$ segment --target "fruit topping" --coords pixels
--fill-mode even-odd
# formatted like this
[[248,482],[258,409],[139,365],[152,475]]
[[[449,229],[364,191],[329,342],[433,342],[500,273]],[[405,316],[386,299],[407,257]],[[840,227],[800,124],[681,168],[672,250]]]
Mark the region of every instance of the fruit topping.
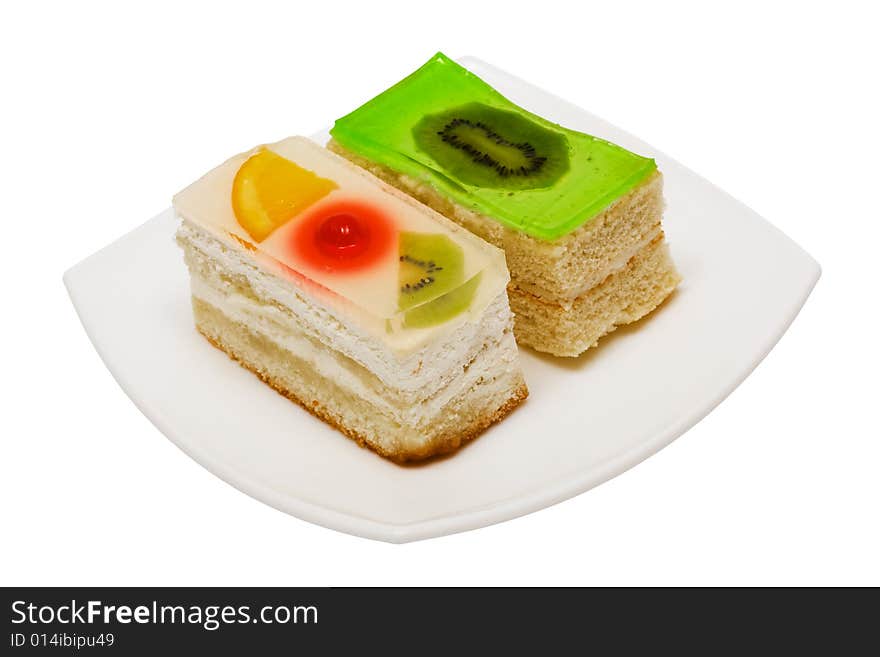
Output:
[[404,316],[404,326],[408,328],[425,328],[446,322],[469,308],[480,282],[482,274],[478,273],[465,283],[449,292],[433,300],[407,311]]
[[463,254],[461,248],[446,235],[409,232],[401,232],[399,240],[399,282],[400,286],[399,307],[404,310],[440,296],[459,285],[463,277]]
[[522,115],[478,103],[471,103],[423,117],[413,129],[413,137],[419,148],[433,158],[448,174],[466,184],[482,187],[511,190],[542,188],[553,184],[569,169],[569,147],[564,135],[544,127]]
[[345,213],[331,215],[322,221],[315,235],[319,247],[328,258],[346,259],[359,257],[368,247],[371,239],[370,230],[357,215]]
[[266,148],[262,148],[242,164],[235,177],[232,189],[232,205],[237,221],[255,241],[261,242],[276,229],[337,188],[336,182],[323,178]]
[[443,323],[468,308],[479,283],[479,275],[464,283],[464,256],[461,248],[446,235],[409,232],[401,232],[399,239],[399,308],[405,311],[404,325],[411,328],[421,328]]

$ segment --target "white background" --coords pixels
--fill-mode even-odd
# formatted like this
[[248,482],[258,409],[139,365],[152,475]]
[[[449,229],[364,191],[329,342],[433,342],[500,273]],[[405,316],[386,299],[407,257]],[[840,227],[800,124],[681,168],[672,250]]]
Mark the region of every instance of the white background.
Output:
[[[2,454],[0,466],[0,585],[720,584],[880,584],[880,450],[878,424],[878,155],[878,16],[869,15],[871,3],[731,3],[726,10],[704,2],[353,2],[140,3],[5,3],[0,11],[2,250]],[[412,71],[438,49],[454,56],[473,54],[573,102],[637,135],[741,199],[792,237],[823,264],[823,277],[788,334],[740,388],[686,435],[638,467],[584,495],[518,520],[454,536],[399,547],[346,536],[293,519],[239,493],[187,458],[138,412],[105,369],[80,326],[61,281],[62,271],[168,206],[171,194],[232,153],[294,133],[312,133]]]

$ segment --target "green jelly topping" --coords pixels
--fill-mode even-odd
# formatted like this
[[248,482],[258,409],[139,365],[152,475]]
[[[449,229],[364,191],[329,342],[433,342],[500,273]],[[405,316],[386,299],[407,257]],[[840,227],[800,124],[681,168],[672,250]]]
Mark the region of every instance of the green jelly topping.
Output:
[[583,225],[655,171],[656,163],[604,140],[554,124],[515,105],[476,76],[439,52],[417,71],[335,123],[330,135],[343,147],[360,156],[427,183],[456,202],[491,217],[505,225],[543,240],[556,240]]

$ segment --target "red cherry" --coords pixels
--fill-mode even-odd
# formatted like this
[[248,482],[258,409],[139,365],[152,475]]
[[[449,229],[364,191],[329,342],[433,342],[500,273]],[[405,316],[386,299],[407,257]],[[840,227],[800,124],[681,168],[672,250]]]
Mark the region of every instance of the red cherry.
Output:
[[370,232],[366,225],[355,216],[347,213],[333,215],[323,220],[315,234],[316,243],[321,251],[328,257],[346,259],[359,256],[368,248],[370,240]]
[[307,212],[294,223],[289,240],[293,262],[298,261],[325,272],[353,274],[358,271],[362,271],[395,254],[397,230],[395,224],[383,207],[364,200],[344,198],[318,204]]

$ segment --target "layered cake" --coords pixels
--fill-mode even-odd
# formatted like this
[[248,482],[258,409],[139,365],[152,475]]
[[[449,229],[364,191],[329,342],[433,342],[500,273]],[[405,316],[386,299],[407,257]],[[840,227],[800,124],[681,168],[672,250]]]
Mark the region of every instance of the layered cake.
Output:
[[576,356],[595,345],[602,336],[653,311],[681,281],[670,256],[661,225],[663,208],[662,179],[655,162],[602,139],[557,125],[516,106],[475,75],[439,53],[416,72],[335,123],[328,147],[504,250],[511,277],[509,294],[518,342],[558,356]]
[[509,278],[502,252],[377,178],[307,139],[294,137],[232,157],[175,196],[173,205],[182,222],[177,234],[191,277],[191,294],[196,327],[208,340],[280,392],[352,438],[394,461],[406,461],[451,451],[509,413],[528,394],[519,365],[506,289]]

